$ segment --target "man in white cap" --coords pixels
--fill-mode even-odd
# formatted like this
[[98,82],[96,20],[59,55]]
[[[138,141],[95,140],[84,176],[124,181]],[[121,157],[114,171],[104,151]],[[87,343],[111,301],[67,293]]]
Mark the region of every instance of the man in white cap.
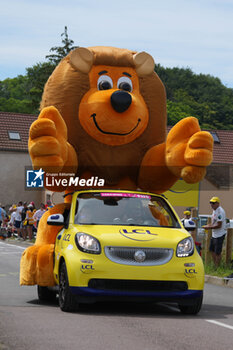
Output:
[[226,217],[224,209],[220,206],[220,199],[217,197],[212,197],[210,200],[210,204],[213,210],[213,211],[210,224],[203,226],[203,228],[212,230],[212,236],[210,244],[209,250],[211,253],[215,266],[218,267],[220,263],[223,243],[226,233]]

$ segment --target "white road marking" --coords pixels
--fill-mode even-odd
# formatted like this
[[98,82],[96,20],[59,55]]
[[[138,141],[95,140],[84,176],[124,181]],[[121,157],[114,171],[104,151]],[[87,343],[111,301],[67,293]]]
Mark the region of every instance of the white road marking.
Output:
[[23,247],[16,245],[5,243],[1,243],[0,241],[0,246],[3,247],[6,245],[7,246],[12,247],[16,247],[20,249],[25,250],[26,248],[27,247]]
[[206,321],[217,325],[220,326],[233,330],[233,326],[227,325],[227,324],[212,320],[206,320]]
[[19,272],[10,272],[3,274],[4,273],[0,273],[0,277],[5,277],[9,276],[9,275],[18,277],[19,276]]

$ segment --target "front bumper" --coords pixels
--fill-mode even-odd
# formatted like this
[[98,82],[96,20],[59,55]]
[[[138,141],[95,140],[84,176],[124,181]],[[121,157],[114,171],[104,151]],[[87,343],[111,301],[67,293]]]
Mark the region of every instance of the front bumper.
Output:
[[103,290],[86,287],[70,287],[72,294],[78,296],[80,301],[87,302],[92,302],[106,300],[113,300],[128,301],[153,302],[151,301],[157,302],[162,301],[178,303],[183,305],[191,303],[189,301],[199,298],[203,296],[203,290],[197,290],[175,291],[153,291],[148,292],[138,291],[130,291],[108,290]]
[[[75,249],[64,252],[63,257],[66,263],[70,287],[72,294],[79,296],[85,302],[90,302],[98,300],[107,300],[118,299],[122,300],[157,301],[166,301],[184,303],[202,296],[204,285],[204,270],[201,258],[196,251],[191,257],[179,258],[174,255],[169,262],[162,265],[154,266],[132,266],[119,264],[111,261],[103,254],[98,255],[86,254],[77,250]],[[59,262],[57,261],[55,272],[55,277],[58,283]]]

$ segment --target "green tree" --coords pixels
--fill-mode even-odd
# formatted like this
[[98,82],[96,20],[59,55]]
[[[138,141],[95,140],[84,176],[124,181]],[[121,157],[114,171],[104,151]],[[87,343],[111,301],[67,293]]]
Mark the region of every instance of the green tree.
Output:
[[[164,84],[167,95],[167,104],[168,124],[173,125],[183,118],[189,116],[197,117],[202,128],[207,129],[228,129],[233,130],[233,89],[225,87],[218,78],[202,74],[194,74],[190,68],[165,68],[158,64],[155,66],[155,70]],[[5,111],[37,114],[39,110],[39,106],[45,83],[60,60],[68,54],[71,50],[75,48],[73,40],[69,39],[68,35],[67,26],[61,35],[62,39],[62,46],[51,47],[52,54],[46,56],[47,62],[38,63],[26,69],[26,76],[20,75],[12,79],[8,78],[0,82],[0,110]]]
[[54,47],[49,50],[57,53],[45,57],[49,58],[48,62],[37,63],[31,67],[26,68],[26,76],[20,75],[12,79],[8,78],[3,81],[0,81],[0,110],[4,111],[37,114],[39,111],[39,107],[44,87],[46,82],[60,60],[68,54],[70,50],[74,49],[73,40],[68,39],[67,27],[65,27],[65,32],[62,33],[63,41],[62,39],[63,46],[59,47]]
[[169,100],[167,102],[167,121],[168,125],[174,125],[179,121],[184,118],[190,116],[190,112],[188,107],[187,109],[186,106],[181,103],[173,102]]
[[56,46],[51,48],[50,51],[51,52],[56,52],[53,54],[47,55],[46,58],[47,59],[51,62],[50,63],[57,65],[60,61],[63,58],[72,50],[76,48],[77,48],[77,46],[73,46],[74,42],[73,40],[69,39],[67,31],[67,26],[65,26],[64,33],[61,34],[63,46]]
[[28,82],[29,82],[27,76],[20,75],[17,77],[12,79],[8,78],[0,82],[0,109],[1,111],[21,113],[32,113],[32,104],[30,98],[30,88]]
[[56,65],[49,62],[45,62],[43,63],[38,63],[32,67],[30,67],[26,69],[27,73],[27,77],[29,82],[29,92],[32,108],[32,113],[38,113],[39,106],[44,87],[45,84],[49,77],[53,71]]
[[32,112],[32,110],[31,101],[26,99],[22,100],[17,99],[10,97],[9,99],[2,97],[0,97],[0,110],[6,112],[22,113],[31,114]]
[[172,123],[181,117],[178,116],[178,109],[181,113],[186,113],[188,108],[190,112],[190,115],[197,117],[202,127],[212,129],[232,129],[233,121],[233,89],[225,87],[221,82],[219,78],[216,78],[209,75],[199,74],[200,75],[195,74],[188,68],[165,68],[159,65],[155,65],[155,71],[157,72],[164,84],[166,89],[168,101],[168,121]]
[[26,76],[20,75],[15,78],[8,78],[3,81],[0,81],[0,96],[5,98],[8,99],[12,97],[13,98],[21,100],[29,98],[29,93],[28,80]]

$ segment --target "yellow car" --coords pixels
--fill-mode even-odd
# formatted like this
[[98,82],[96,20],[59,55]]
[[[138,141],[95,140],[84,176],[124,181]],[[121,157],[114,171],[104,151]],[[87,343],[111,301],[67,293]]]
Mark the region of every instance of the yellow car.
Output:
[[62,225],[63,227],[57,236],[55,246],[54,278],[59,288],[59,304],[62,311],[71,311],[77,309],[79,304],[101,300],[120,300],[153,302],[162,301],[177,303],[182,313],[189,314],[197,314],[201,308],[203,296],[204,280],[204,270],[202,260],[195,247],[192,237],[183,227],[179,218],[171,206],[163,196],[150,193],[131,191],[101,190],[88,190],[73,193],[71,208],[68,215],[51,215],[48,219],[48,225]]

